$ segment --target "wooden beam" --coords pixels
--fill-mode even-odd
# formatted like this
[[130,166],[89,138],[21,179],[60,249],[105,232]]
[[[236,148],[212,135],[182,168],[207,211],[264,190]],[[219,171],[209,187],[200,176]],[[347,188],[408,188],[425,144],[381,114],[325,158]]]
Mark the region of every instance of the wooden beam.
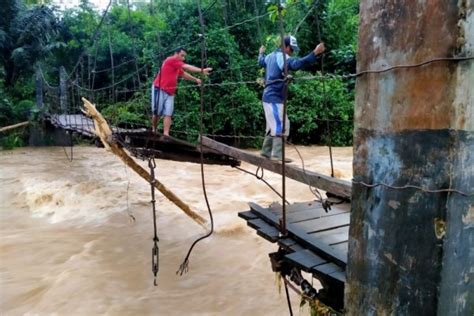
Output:
[[[139,175],[148,182],[150,182],[151,175],[142,167],[138,164],[117,144],[109,141],[112,135],[112,131],[100,112],[98,112],[94,104],[93,104],[86,99],[82,98],[85,108],[84,113],[92,118],[94,122],[96,135],[100,138],[106,149],[110,151],[120,158],[121,160]],[[198,214],[191,210],[189,206],[180,199],[175,194],[165,187],[162,183],[155,179],[155,187],[168,199],[182,210],[187,215],[197,223],[206,228],[206,220]]]
[[[335,178],[318,173],[310,171],[288,164],[286,166],[286,176],[296,181],[304,183],[346,199],[350,199],[351,195],[351,183],[347,181]],[[205,146],[218,151],[224,154],[257,166],[259,166],[267,170],[280,174],[282,173],[281,163],[259,156],[241,150],[221,143],[203,136],[202,143]]]
[[20,123],[8,126],[7,126],[0,128],[0,132],[5,132],[5,131],[13,129],[24,126],[29,124],[29,122],[27,121]]

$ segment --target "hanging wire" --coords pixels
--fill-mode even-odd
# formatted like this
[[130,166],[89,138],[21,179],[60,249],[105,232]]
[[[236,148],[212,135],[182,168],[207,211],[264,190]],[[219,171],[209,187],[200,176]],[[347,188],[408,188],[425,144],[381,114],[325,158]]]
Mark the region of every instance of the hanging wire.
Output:
[[127,178],[126,197],[126,210],[128,215],[131,222],[135,222],[136,220],[135,216],[134,216],[130,210],[129,203],[129,195],[130,183],[130,179],[127,166],[125,162],[124,162],[123,166]]
[[281,163],[282,173],[282,216],[280,224],[280,229],[281,233],[285,236],[287,234],[286,225],[286,202],[285,204],[286,196],[286,152],[285,154],[286,148],[286,124],[287,108],[288,86],[288,66],[286,54],[285,50],[284,35],[284,30],[282,12],[282,8],[280,0],[278,0],[278,12],[280,28],[281,44],[281,49],[283,57],[284,67],[284,94],[282,124],[282,134],[280,135],[282,142],[282,159]]
[[289,144],[293,145],[293,146],[299,157],[301,161],[302,168],[305,179],[310,191],[316,198],[318,202],[323,203],[323,198],[321,192],[315,187],[311,186],[309,178],[305,168],[305,163],[303,158],[301,154],[296,145],[289,143]]
[[430,189],[415,185],[408,184],[401,186],[397,186],[391,185],[384,183],[375,183],[369,184],[363,181],[353,180],[352,179],[352,183],[356,185],[360,185],[364,186],[368,188],[374,188],[380,186],[387,188],[396,190],[415,189],[419,190],[426,193],[455,193],[468,197],[474,196],[474,192],[467,192],[461,191],[457,189]]
[[[200,157],[201,161],[200,165],[201,169],[201,180],[203,192],[204,196],[210,219],[211,226],[209,232],[203,236],[195,240],[191,246],[184,260],[180,266],[176,273],[181,275],[187,272],[189,268],[189,258],[193,249],[196,244],[202,240],[211,236],[214,230],[214,223],[212,211],[209,202],[206,189],[204,170],[203,143],[203,139],[201,135],[200,140]],[[202,70],[206,68],[207,59],[206,58],[206,43],[205,36],[204,21],[201,9],[200,0],[196,0],[197,3],[201,28],[201,68]],[[201,84],[200,105],[200,133],[202,136],[204,127],[203,121],[204,117],[204,85]]]
[[[105,19],[108,13],[108,11],[111,5],[113,0],[110,0],[107,6],[95,31],[93,37],[92,35],[91,41],[95,43],[100,32],[100,30]],[[86,49],[84,48],[81,53],[75,65],[72,70],[67,77],[67,79],[71,78],[71,77],[75,72],[86,52]]]
[[[326,86],[324,78],[324,52],[320,57],[321,73],[323,78],[322,80],[323,96],[323,100],[324,106],[326,110],[325,116],[328,117],[328,111],[329,113],[326,90]],[[329,121],[326,120],[326,128],[328,136],[328,144],[330,160],[331,172],[331,177],[334,177],[333,154],[332,156],[332,135],[330,126]],[[316,15],[316,24],[318,35],[319,44],[320,43],[322,43],[321,28],[320,29],[319,17],[320,16]]]
[[[264,42],[264,41],[260,27],[260,24],[259,19],[256,19],[256,24],[257,28],[258,36],[259,39],[261,44],[265,43]],[[256,2],[256,0],[253,0],[254,8],[254,12],[255,16],[258,16],[258,8]]]
[[[254,176],[259,180],[263,182],[277,195],[283,200],[283,196],[269,183],[264,178],[264,169],[260,166],[258,166],[255,173],[253,173],[238,166],[232,166],[232,167],[250,175],[252,175]],[[289,201],[285,199],[285,203],[289,205],[290,203]],[[260,175],[259,173],[260,171]]]

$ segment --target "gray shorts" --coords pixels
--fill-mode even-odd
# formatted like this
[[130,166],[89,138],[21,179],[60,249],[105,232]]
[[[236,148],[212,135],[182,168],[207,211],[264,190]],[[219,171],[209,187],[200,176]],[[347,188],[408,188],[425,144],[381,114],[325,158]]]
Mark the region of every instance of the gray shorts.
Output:
[[169,95],[168,93],[152,85],[151,107],[153,115],[160,116],[172,116],[174,111],[174,96]]

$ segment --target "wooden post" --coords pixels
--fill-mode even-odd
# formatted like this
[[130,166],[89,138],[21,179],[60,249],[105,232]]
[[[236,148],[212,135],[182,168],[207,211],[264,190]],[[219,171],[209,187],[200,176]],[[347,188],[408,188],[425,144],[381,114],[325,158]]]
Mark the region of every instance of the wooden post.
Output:
[[[84,113],[93,119],[96,133],[100,138],[106,149],[110,151],[120,158],[127,165],[139,175],[148,182],[150,182],[150,174],[138,164],[120,147],[117,144],[109,142],[112,132],[108,124],[101,114],[96,110],[95,106],[86,99],[82,98],[85,108]],[[196,222],[205,228],[207,221],[201,216],[190,209],[190,207],[186,204],[160,182],[156,179],[155,186],[161,193],[182,210],[191,218]]]
[[[352,204],[345,306],[348,315],[474,315],[473,265],[474,261],[474,198],[472,194],[474,186],[474,92],[474,61],[430,62],[422,67],[405,68],[381,73],[363,75],[357,78],[356,96]],[[440,57],[474,56],[474,5],[473,1],[415,0],[393,0],[381,1],[361,0],[360,10],[358,71],[381,69],[394,65],[407,65],[420,63]],[[396,189],[406,185],[415,186],[407,189]],[[387,184],[374,187],[365,184]],[[428,192],[420,188],[442,191]],[[462,194],[451,190],[458,190],[468,194]]]
[[67,86],[67,74],[64,67],[62,66],[61,65],[59,74],[60,76],[60,85],[59,89],[60,97],[60,109],[62,113],[67,113]]
[[41,69],[37,66],[35,73],[35,87],[36,105],[37,109],[42,110],[44,105],[43,100],[43,79],[41,73]]

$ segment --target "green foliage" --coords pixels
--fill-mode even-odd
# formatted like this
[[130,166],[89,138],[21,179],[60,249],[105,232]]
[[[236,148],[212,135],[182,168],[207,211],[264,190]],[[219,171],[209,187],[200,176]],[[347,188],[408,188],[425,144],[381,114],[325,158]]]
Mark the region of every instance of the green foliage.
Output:
[[[183,1],[156,0],[142,3],[129,10],[126,1],[115,1],[99,29],[102,13],[95,10],[89,0],[81,0],[78,7],[66,10],[60,14],[46,6],[24,5],[18,0],[7,0],[0,10],[4,18],[0,22],[1,73],[3,78],[0,93],[0,123],[6,125],[25,119],[33,106],[34,91],[33,68],[40,61],[45,76],[53,87],[58,84],[58,68],[63,65],[76,87],[67,92],[75,95],[78,104],[78,95],[92,98],[112,124],[122,126],[127,123],[150,126],[150,86],[163,60],[179,46],[184,46],[188,53],[186,62],[201,67],[200,25],[196,1]],[[265,73],[256,65],[257,50],[263,43],[269,53],[280,45],[280,29],[277,1],[256,0],[224,1],[202,0],[205,28],[206,66],[214,68],[214,73],[204,81],[212,85],[205,87],[203,124],[205,133],[242,136],[263,136],[265,124],[261,102],[262,86],[255,84]],[[319,30],[327,48],[324,60],[324,72],[328,74],[355,72],[359,0],[282,0],[285,33],[296,35],[301,48],[300,57],[312,51],[319,41]],[[354,81],[330,78],[325,80],[295,80],[290,85],[288,112],[291,123],[291,140],[297,143],[329,143],[346,146],[352,142],[353,95]],[[200,127],[200,90],[192,83],[182,81],[179,86],[175,100],[175,114],[171,131],[179,137],[195,141]],[[318,62],[296,76],[309,76],[317,74],[321,66]],[[53,89],[45,103],[57,101],[57,94]],[[330,119],[330,138],[325,119]],[[242,145],[257,145],[252,139]]]
[[337,78],[327,78],[323,80],[298,80],[305,72],[299,72],[296,76],[295,82],[289,86],[288,114],[291,124],[291,137],[299,142],[310,143],[320,142],[329,143],[329,136],[327,128],[326,120],[329,120],[331,131],[331,144],[338,146],[351,144],[352,138],[353,98],[352,94],[348,92],[344,82]]
[[115,126],[121,126],[125,127],[135,125],[139,126],[144,124],[149,121],[148,115],[144,111],[144,104],[149,104],[150,101],[142,95],[138,95],[137,97],[128,101],[121,102],[117,102],[109,104],[104,105],[100,110],[109,123]]
[[4,137],[0,138],[0,148],[1,146],[3,150],[9,150],[17,147],[21,147],[24,146],[24,142],[20,133],[13,132]]
[[12,124],[14,122],[13,117],[13,105],[11,101],[9,96],[6,94],[2,88],[0,88],[0,126],[4,126]]

